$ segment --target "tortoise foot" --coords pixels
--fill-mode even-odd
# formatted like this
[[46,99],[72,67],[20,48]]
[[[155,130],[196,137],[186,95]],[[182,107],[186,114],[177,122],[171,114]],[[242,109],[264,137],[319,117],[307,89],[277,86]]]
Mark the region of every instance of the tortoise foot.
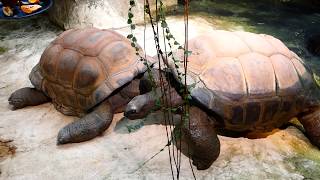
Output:
[[13,110],[23,108],[27,106],[33,106],[45,103],[50,101],[50,99],[46,96],[40,91],[39,91],[34,88],[30,88],[26,87],[27,88],[23,88],[19,89],[12,93],[8,100],[9,104],[12,105]]
[[192,164],[197,167],[197,170],[203,170],[207,169],[212,165],[214,161],[210,160],[212,161],[204,159],[203,159],[193,156],[192,159]]
[[57,145],[60,145],[70,143],[77,143],[89,140],[94,138],[102,134],[110,125],[112,121],[113,115],[112,111],[111,110],[110,105],[108,102],[104,102],[97,106],[93,111],[77,121],[71,123],[61,129],[58,134],[57,141]]

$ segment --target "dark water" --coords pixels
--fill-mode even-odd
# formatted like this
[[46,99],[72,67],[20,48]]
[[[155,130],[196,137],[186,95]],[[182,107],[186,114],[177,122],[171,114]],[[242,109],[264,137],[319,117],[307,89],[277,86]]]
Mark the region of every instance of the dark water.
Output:
[[[234,30],[241,30],[258,33],[270,34],[281,40],[292,50],[307,62],[318,75],[320,72],[320,58],[310,54],[306,48],[306,42],[309,37],[317,33],[320,33],[320,8],[314,6],[308,7],[300,5],[296,5],[287,3],[281,3],[278,1],[266,1],[260,0],[256,1],[242,0],[243,1],[235,0],[202,0],[198,1],[191,1],[190,7],[192,15],[200,16],[205,18],[214,25],[217,29]],[[183,7],[179,7],[177,11],[171,14],[183,14]]]

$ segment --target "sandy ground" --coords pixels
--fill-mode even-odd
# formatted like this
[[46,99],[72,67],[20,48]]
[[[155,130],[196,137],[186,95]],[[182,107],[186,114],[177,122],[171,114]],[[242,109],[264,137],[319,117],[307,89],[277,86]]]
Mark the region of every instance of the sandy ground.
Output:
[[[171,179],[171,174],[168,153],[168,148],[160,151],[167,143],[165,131],[165,126],[159,124],[158,116],[151,116],[146,119],[143,126],[139,126],[141,121],[129,121],[120,114],[116,115],[111,126],[102,136],[84,143],[56,146],[56,137],[59,129],[78,118],[65,116],[55,110],[52,104],[48,103],[34,107],[30,107],[15,111],[11,111],[7,101],[10,93],[19,88],[31,85],[28,79],[28,75],[32,68],[38,61],[43,50],[61,31],[49,23],[45,16],[40,19],[32,19],[19,22],[6,22],[0,25],[0,47],[6,49],[0,55],[0,140],[13,140],[9,144],[16,147],[15,154],[0,158],[0,168],[1,172],[0,179],[30,179],[34,180],[63,179]],[[302,179],[306,178],[320,179],[320,151],[312,145],[300,131],[293,127],[289,127],[285,130],[278,131],[266,138],[256,139],[219,137],[221,142],[221,154],[215,163],[207,170],[195,172],[197,179]],[[200,18],[195,17],[190,19],[190,38],[202,33],[209,33],[213,30],[212,25]],[[169,23],[174,34],[181,43],[183,36],[183,20],[178,18],[170,18]],[[181,179],[193,179],[188,159],[182,154]],[[155,53],[152,36],[149,32],[146,41],[147,53],[151,55]],[[143,27],[138,27],[135,32],[142,47],[143,45]],[[124,35],[128,34],[129,30],[124,28],[119,30]],[[132,132],[128,132],[128,127],[134,127],[139,127]],[[156,153],[160,153],[145,164],[144,163]]]

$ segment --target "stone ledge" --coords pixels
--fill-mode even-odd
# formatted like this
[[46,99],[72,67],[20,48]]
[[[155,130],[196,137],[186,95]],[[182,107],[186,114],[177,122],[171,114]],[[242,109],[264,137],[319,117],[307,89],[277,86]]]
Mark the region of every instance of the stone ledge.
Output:
[[[101,28],[118,28],[122,27],[127,26],[127,16],[129,5],[129,0],[93,0],[55,0],[52,8],[50,9],[49,14],[50,20],[56,24],[64,29],[76,28],[89,26],[93,26]],[[136,6],[133,11],[134,15],[135,15],[134,20],[135,23],[143,23],[144,19],[143,12],[144,0],[136,0]],[[163,0],[166,8],[171,8],[177,5],[177,0]],[[150,1],[151,5],[151,9],[155,10],[155,0]]]

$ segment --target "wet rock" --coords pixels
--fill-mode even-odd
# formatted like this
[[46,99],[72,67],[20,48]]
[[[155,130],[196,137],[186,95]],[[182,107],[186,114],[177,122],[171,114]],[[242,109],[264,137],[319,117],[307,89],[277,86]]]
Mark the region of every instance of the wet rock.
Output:
[[[129,0],[55,0],[53,6],[49,12],[50,20],[66,30],[71,28],[78,27],[93,26],[103,28],[117,28],[127,26],[128,13],[129,5]],[[144,4],[144,0],[136,0],[136,5],[133,9],[135,23],[143,23],[144,19],[143,8]],[[175,6],[178,2],[175,0],[163,0],[165,7],[168,8]],[[149,1],[151,4],[151,9],[155,9],[155,0]]]
[[317,35],[314,35],[308,38],[307,42],[306,46],[307,44],[307,48],[309,52],[317,56],[320,56],[320,34],[315,34]]

